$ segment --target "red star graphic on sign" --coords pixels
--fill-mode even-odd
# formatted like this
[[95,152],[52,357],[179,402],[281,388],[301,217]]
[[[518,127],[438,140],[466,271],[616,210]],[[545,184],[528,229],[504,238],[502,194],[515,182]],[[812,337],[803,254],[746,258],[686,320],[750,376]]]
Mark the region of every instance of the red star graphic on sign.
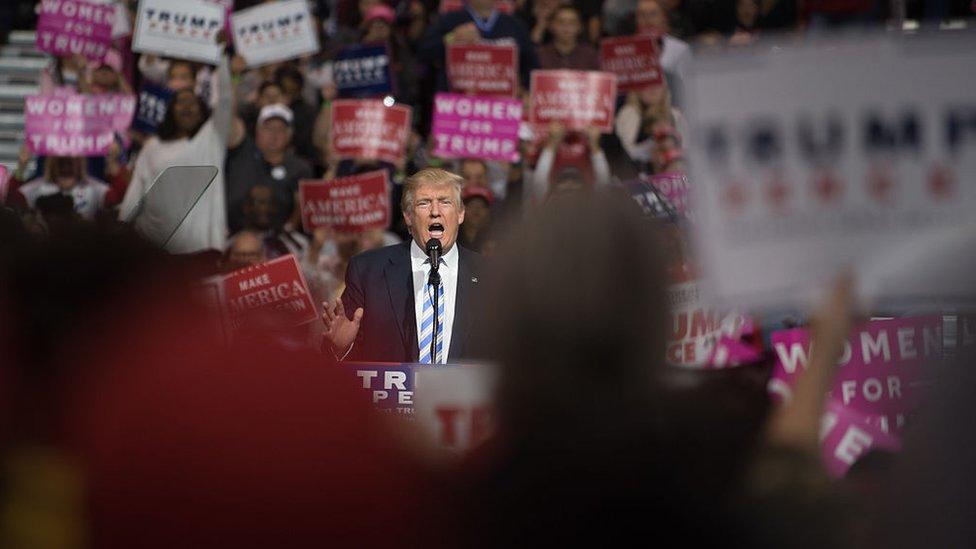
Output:
[[727,210],[737,212],[741,211],[745,204],[746,200],[746,195],[744,190],[740,184],[736,182],[732,182],[727,184],[722,193],[722,201]]
[[814,181],[814,190],[816,194],[824,203],[828,203],[838,196],[841,190],[841,186],[833,175],[829,173],[822,173]]
[[198,31],[194,29],[192,30],[191,30],[190,34],[192,37],[196,37],[198,33]]
[[178,34],[182,34],[184,33],[184,29],[182,27],[178,27],[176,30],[176,31]]
[[785,206],[790,193],[789,187],[778,178],[774,178],[769,184],[767,188],[767,196],[772,206],[776,209],[783,209]]
[[158,25],[159,24],[155,22],[151,22],[149,26],[150,29],[155,29]]
[[269,39],[275,39],[276,36],[274,32],[269,32]]
[[886,202],[890,201],[890,196],[891,190],[894,185],[893,181],[883,169],[876,169],[871,171],[868,177],[868,191],[875,200],[879,202]]
[[212,35],[211,31],[203,31],[202,35],[203,35],[204,38],[208,38]]
[[928,188],[931,194],[937,198],[946,198],[952,194],[953,186],[952,178],[950,172],[942,166],[935,166],[930,172],[928,180]]

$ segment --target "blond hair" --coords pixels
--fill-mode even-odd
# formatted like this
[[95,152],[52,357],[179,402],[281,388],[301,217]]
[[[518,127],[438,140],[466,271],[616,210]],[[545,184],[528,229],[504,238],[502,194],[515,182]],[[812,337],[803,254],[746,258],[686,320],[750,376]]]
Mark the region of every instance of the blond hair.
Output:
[[461,176],[445,170],[437,168],[426,168],[407,178],[404,184],[404,189],[401,201],[401,207],[404,212],[410,212],[413,208],[414,195],[417,189],[423,184],[440,185],[453,185],[457,202],[457,207],[463,210],[464,204],[461,198],[461,192],[464,184],[464,180]]

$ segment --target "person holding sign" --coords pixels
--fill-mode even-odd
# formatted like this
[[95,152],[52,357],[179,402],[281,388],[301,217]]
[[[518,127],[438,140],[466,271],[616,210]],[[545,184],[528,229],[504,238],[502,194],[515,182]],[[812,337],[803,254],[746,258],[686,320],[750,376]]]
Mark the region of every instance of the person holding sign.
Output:
[[531,71],[539,67],[539,63],[534,46],[524,25],[513,16],[498,12],[494,0],[469,0],[463,10],[442,14],[427,32],[418,47],[418,58],[420,62],[431,65],[437,75],[437,91],[445,91],[449,90],[445,67],[446,46],[453,44],[472,44],[482,41],[517,43],[519,56],[518,61],[522,87],[527,85]]
[[[323,342],[337,357],[349,360],[393,362],[450,363],[470,355],[469,338],[474,320],[471,302],[476,296],[481,268],[480,255],[456,245],[459,227],[464,221],[464,204],[461,199],[462,177],[443,170],[430,168],[419,172],[406,181],[402,203],[404,217],[413,238],[409,242],[385,247],[355,256],[349,262],[345,278],[346,287],[341,299],[324,303],[325,330]],[[430,284],[432,267],[428,251],[438,247],[441,253],[436,255],[440,285]],[[431,350],[435,329],[438,333],[433,360]],[[438,303],[436,311],[432,304],[436,296]]]
[[[217,68],[213,91],[215,107],[212,112],[205,102],[190,89],[182,89],[173,96],[157,135],[148,140],[136,161],[131,182],[120,206],[119,219],[128,219],[139,206],[141,200],[158,176],[169,166],[194,165],[224,166],[228,140],[240,140],[231,135],[233,112],[231,82],[228,57],[223,55]],[[223,250],[227,229],[224,193],[225,185],[222,169],[174,235],[169,249],[177,253],[189,253],[210,249]],[[244,130],[235,127],[235,132]]]

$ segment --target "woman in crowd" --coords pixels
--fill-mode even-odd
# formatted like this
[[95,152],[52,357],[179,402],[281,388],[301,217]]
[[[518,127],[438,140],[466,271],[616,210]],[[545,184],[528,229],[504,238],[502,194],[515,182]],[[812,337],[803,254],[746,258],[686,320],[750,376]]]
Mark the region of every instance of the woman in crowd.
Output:
[[[223,167],[232,125],[233,105],[228,59],[224,55],[217,69],[213,92],[214,108],[212,112],[205,102],[190,89],[184,88],[173,96],[157,135],[149,139],[136,159],[131,182],[120,207],[120,219],[125,220],[135,213],[140,202],[160,174],[167,168],[173,166],[196,166],[205,165]],[[209,249],[223,250],[227,231],[223,175],[221,170],[174,236],[170,250],[179,254]]]

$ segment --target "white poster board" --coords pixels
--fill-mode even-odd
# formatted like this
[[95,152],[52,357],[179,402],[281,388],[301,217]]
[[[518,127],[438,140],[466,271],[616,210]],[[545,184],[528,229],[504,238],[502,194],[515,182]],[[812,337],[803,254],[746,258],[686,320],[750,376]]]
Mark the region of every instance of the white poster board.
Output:
[[976,73],[976,35],[951,33],[932,36],[881,36],[826,39],[783,48],[758,47],[697,59],[687,87],[693,142],[691,152],[693,197],[698,217],[694,235],[707,290],[725,305],[760,308],[808,305],[842,269],[852,270],[862,299],[875,307],[930,307],[963,306],[976,302],[972,274],[976,268]]
[[295,58],[303,55],[317,53],[319,49],[318,38],[306,0],[286,0],[262,5],[235,12],[232,17],[234,41],[237,52],[246,60],[249,67],[253,67]]
[[458,453],[463,453],[475,447],[486,439],[493,429],[492,416],[492,398],[497,371],[491,364],[471,364],[459,366],[442,366],[416,369],[414,381],[414,417],[420,427],[438,447]]
[[139,0],[135,31],[132,46],[133,51],[202,62],[216,65],[224,49],[223,45],[216,43],[217,35],[225,26],[225,9],[217,4],[203,0]]

